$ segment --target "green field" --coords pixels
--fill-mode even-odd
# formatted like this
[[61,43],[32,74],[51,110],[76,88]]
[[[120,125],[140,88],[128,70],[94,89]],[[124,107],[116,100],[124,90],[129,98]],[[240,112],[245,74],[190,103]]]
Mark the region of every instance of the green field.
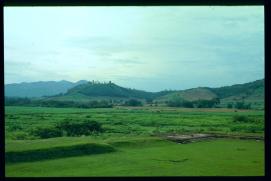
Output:
[[[199,133],[211,133],[233,135],[250,135],[263,136],[264,130],[264,112],[259,110],[241,110],[235,111],[231,109],[195,109],[156,107],[143,107],[137,108],[123,107],[96,109],[28,107],[5,107],[6,163],[6,176],[133,176],[205,176],[217,175],[221,176],[244,175],[264,175],[264,142],[253,140],[227,139],[213,139],[185,144],[179,144],[165,139],[163,135]],[[30,134],[33,129],[40,127],[52,126],[64,120],[91,120],[100,122],[104,131],[89,136],[71,137],[66,136],[46,139],[41,139]],[[246,117],[246,121],[237,122],[232,118],[237,115],[242,115]]]

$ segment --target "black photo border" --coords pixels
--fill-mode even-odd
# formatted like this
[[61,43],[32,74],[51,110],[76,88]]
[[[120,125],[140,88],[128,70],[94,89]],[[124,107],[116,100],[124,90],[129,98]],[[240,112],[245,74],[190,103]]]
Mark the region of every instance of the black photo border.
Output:
[[[271,173],[270,163],[271,163],[270,157],[271,153],[270,146],[271,140],[270,123],[271,119],[270,110],[271,104],[270,97],[271,89],[270,91],[271,77],[270,73],[271,51],[271,0],[0,0],[1,8],[0,7],[1,33],[0,56],[1,54],[0,67],[1,76],[0,80],[1,84],[0,94],[1,106],[0,110],[1,138],[0,144],[1,154],[1,166],[0,179],[7,180],[261,180],[270,179]],[[264,6],[264,46],[265,54],[265,99],[265,176],[213,176],[171,177],[21,177],[5,177],[5,143],[4,122],[5,118],[4,103],[4,28],[4,7],[21,7],[23,6],[33,6],[31,7],[40,6]]]

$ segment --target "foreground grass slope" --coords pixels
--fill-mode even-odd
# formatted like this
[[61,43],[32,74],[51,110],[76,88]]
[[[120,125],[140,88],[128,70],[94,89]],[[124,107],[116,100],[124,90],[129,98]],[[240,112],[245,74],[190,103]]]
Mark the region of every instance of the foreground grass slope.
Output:
[[[165,141],[157,139],[148,140],[146,137],[138,139],[117,140],[117,138],[110,144],[116,148],[117,151],[100,154],[82,155],[80,156],[54,159],[44,160],[34,162],[16,163],[11,163],[6,165],[6,176],[95,176],[212,176],[217,175],[221,176],[254,175],[258,176],[264,174],[264,153],[263,142],[223,139],[192,143],[190,144],[178,144],[174,142]],[[55,138],[53,142],[62,142],[62,139],[58,140]],[[143,140],[148,141],[145,145]],[[81,138],[86,141],[87,138]],[[49,138],[48,143],[52,141]]]

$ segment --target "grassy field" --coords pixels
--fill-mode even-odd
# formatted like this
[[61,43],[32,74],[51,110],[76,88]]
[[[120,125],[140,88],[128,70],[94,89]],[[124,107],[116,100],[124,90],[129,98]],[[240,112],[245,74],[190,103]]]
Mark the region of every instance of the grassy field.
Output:
[[[255,135],[262,136],[264,128],[264,112],[252,110],[243,111],[239,110],[236,112],[230,109],[196,109],[149,107],[133,108],[123,107],[100,109],[54,108],[26,107],[5,107],[6,161],[6,176],[190,176],[213,175],[227,176],[236,175],[264,175],[264,142],[253,140],[225,139],[214,139],[186,144],[180,144],[166,140],[160,135],[171,134],[208,133],[220,133],[232,135]],[[41,139],[30,134],[32,129],[39,127],[52,126],[67,119],[75,121],[80,120],[93,120],[101,123],[104,132],[88,136],[72,137],[61,137],[46,139]],[[236,115],[244,115],[248,120],[241,122],[233,121]]]

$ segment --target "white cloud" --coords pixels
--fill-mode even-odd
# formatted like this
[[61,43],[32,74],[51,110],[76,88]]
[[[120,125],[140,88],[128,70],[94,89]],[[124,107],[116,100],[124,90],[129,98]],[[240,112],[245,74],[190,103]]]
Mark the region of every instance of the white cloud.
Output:
[[74,81],[83,79],[111,80],[124,86],[156,91],[154,90],[188,88],[198,86],[218,86],[261,79],[264,75],[263,42],[264,18],[263,7],[26,7],[4,7],[5,82],[16,82],[46,80],[60,80],[64,79]]

